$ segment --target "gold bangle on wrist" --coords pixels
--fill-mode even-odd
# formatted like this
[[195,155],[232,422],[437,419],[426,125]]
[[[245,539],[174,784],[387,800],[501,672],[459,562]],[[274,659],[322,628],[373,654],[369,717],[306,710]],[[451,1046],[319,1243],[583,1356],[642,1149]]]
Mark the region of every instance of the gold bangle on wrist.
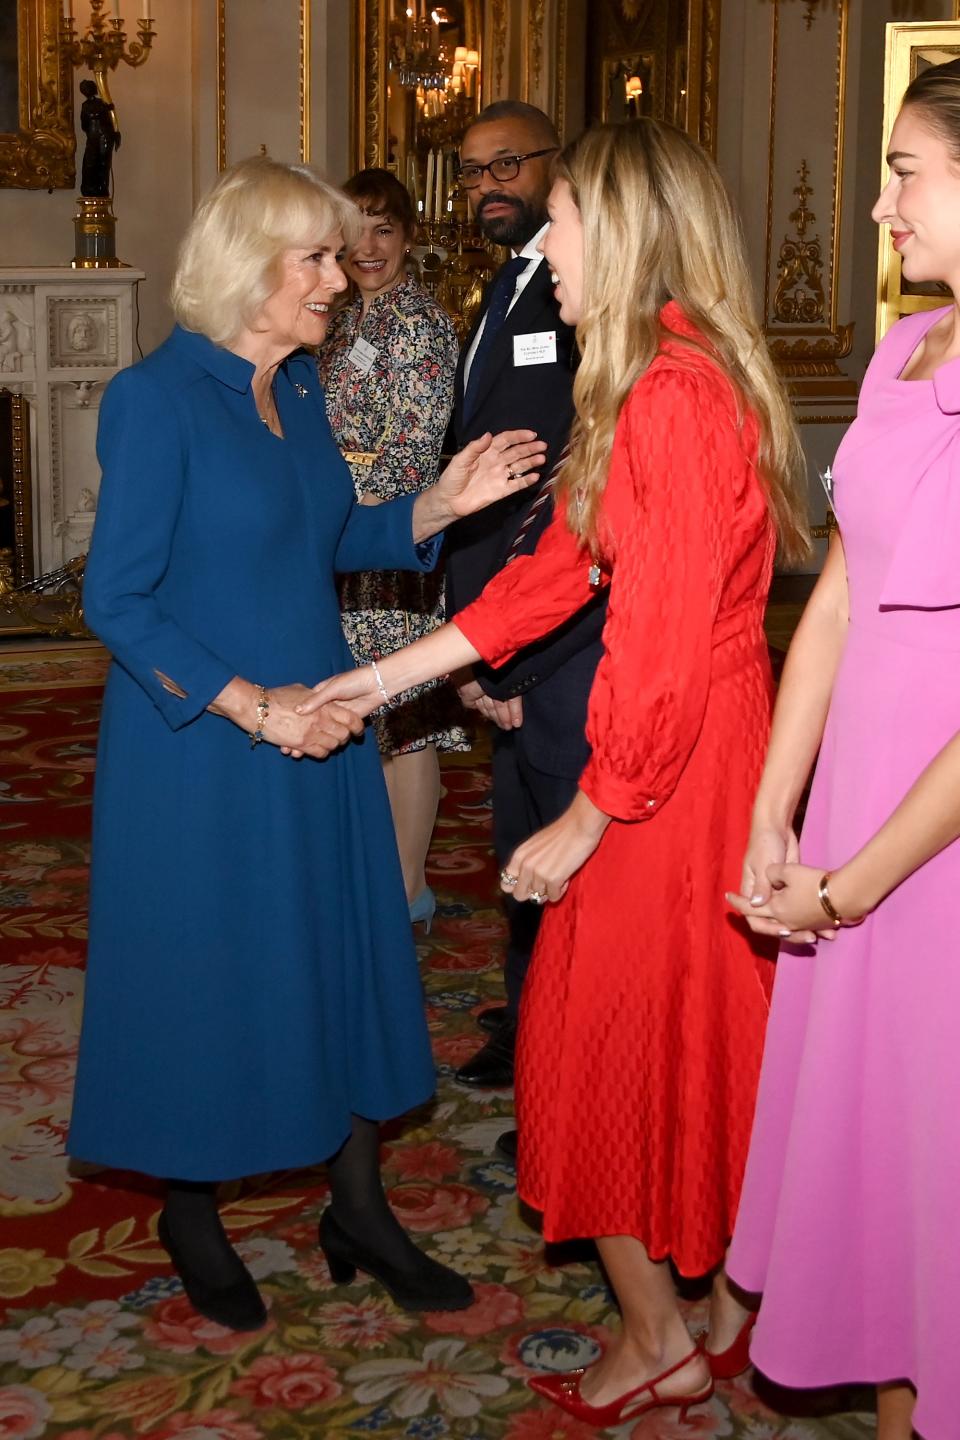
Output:
[[859,925],[864,917],[851,918],[842,916],[832,903],[829,892],[829,884],[831,877],[831,872],[825,872],[821,877],[818,887],[818,898],[822,908],[833,925],[838,927]]
[[256,685],[257,698],[255,726],[254,730],[249,733],[250,745],[253,749],[265,739],[264,727],[270,708],[270,700],[267,690],[261,685]]

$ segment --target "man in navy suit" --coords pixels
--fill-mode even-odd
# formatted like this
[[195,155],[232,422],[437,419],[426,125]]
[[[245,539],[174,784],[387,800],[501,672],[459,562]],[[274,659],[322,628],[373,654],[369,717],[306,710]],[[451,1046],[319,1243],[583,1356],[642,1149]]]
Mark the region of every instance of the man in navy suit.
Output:
[[[573,418],[575,332],[560,321],[550,271],[536,247],[546,229],[551,160],[561,146],[554,124],[542,111],[521,102],[500,101],[485,108],[462,141],[460,180],[483,235],[513,252],[489,285],[476,325],[466,341],[457,372],[453,426],[458,448],[486,431],[528,427],[549,443],[540,483],[459,524],[450,539],[447,561],[449,615],[476,598],[488,580],[519,554],[531,553],[552,516],[551,476],[567,442]],[[460,681],[461,700],[493,722],[493,830],[497,862],[504,865],[517,845],[568,808],[589,753],[585,737],[587,700],[600,653],[605,602],[600,596],[564,627],[496,671],[480,665]],[[506,961],[507,1006],[485,1011],[479,1021],[490,1037],[481,1050],[456,1073],[459,1082],[494,1088],[512,1083],[518,1004],[542,912],[534,905],[506,899],[510,931]],[[497,1142],[501,1154],[515,1155],[516,1133],[511,1131]]]

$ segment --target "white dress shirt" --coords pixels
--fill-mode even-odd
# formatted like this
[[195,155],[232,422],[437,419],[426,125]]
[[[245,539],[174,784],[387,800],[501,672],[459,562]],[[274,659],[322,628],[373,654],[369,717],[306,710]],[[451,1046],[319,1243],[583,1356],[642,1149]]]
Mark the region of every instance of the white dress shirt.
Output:
[[[516,279],[514,294],[507,311],[508,315],[537,270],[539,264],[544,263],[544,257],[536,248],[550,226],[548,221],[527,243],[521,250],[513,252],[516,258],[524,258],[537,263],[529,263],[524,271],[520,272]],[[486,315],[483,320],[472,342],[465,361],[463,376],[463,392],[466,393],[475,352],[485,327]]]

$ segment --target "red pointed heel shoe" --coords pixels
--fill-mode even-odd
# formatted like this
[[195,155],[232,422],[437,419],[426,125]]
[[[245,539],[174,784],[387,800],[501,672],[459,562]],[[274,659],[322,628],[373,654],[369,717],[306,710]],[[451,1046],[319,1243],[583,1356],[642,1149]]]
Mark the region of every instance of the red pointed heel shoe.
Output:
[[680,1421],[685,1421],[688,1409],[711,1400],[714,1388],[712,1378],[702,1390],[689,1395],[659,1395],[657,1386],[704,1353],[698,1347],[680,1361],[646,1382],[605,1405],[595,1406],[584,1400],[580,1393],[580,1382],[585,1370],[580,1369],[565,1373],[536,1376],[528,1380],[528,1386],[577,1419],[599,1428],[611,1427],[633,1420],[654,1409],[673,1407],[678,1408]]
[[702,1352],[708,1364],[713,1378],[723,1380],[735,1378],[750,1368],[751,1364],[749,1349],[751,1334],[757,1317],[754,1311],[747,1318],[733,1343],[724,1351],[716,1354],[706,1349],[706,1333],[701,1340]]

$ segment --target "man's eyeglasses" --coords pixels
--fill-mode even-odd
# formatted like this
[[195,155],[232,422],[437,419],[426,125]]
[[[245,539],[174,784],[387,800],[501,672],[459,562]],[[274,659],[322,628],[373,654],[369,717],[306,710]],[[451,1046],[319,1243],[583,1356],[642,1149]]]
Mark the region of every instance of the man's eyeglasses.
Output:
[[523,154],[501,156],[484,165],[469,163],[460,167],[458,179],[462,187],[466,189],[476,188],[480,184],[484,172],[489,172],[494,180],[503,183],[514,180],[519,174],[522,163],[533,158],[538,158],[555,152],[559,147],[554,146]]

